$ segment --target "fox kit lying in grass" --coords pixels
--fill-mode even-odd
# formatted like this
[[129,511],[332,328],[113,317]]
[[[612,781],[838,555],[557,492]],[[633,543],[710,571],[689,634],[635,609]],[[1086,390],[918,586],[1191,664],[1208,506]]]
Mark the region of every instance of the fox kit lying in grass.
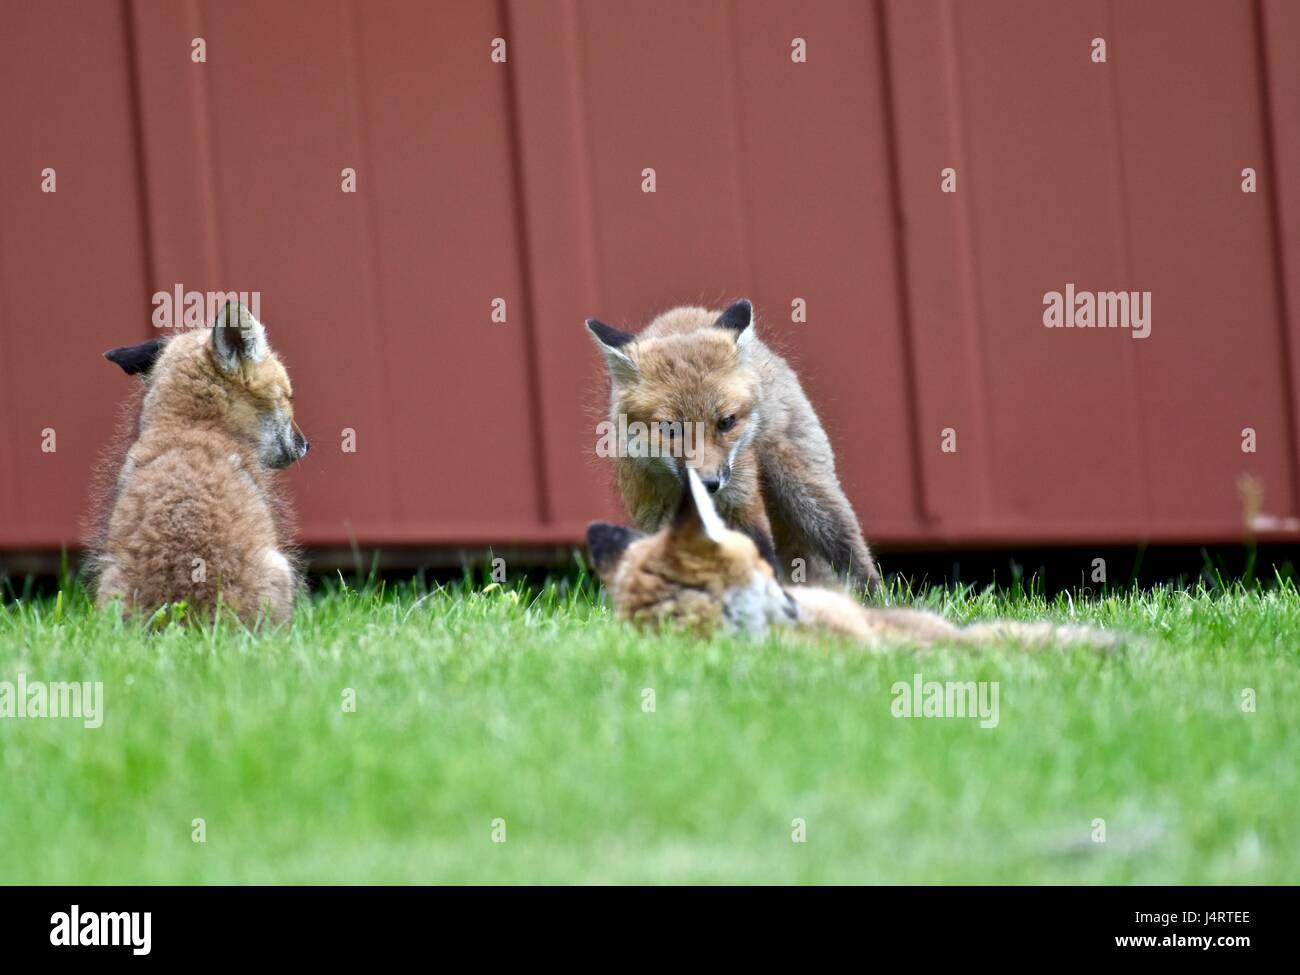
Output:
[[[880,578],[854,513],[838,482],[830,441],[791,367],[756,338],[750,302],[742,299],[721,312],[686,306],[663,313],[637,335],[591,320],[586,323],[607,360],[611,381],[611,422],[639,423],[667,432],[657,456],[640,456],[620,443],[616,463],[618,485],[629,514],[644,531],[656,531],[675,509],[682,493],[683,454],[692,448],[690,433],[698,428],[704,433],[692,460],[726,523],[751,536],[776,571],[785,572],[796,558],[804,559],[808,579],[822,581],[845,577],[874,590]],[[676,436],[687,442],[670,451],[663,444]]]
[[268,346],[263,328],[244,307],[231,303],[222,309],[214,326],[104,353],[128,373],[143,375],[146,385],[137,434],[117,478],[108,524],[91,567],[97,578],[98,605],[121,598],[131,610],[147,611],[182,600],[193,610],[210,616],[219,603],[248,623],[264,614],[277,623],[288,620],[301,582],[287,549],[283,510],[272,485],[272,470],[287,467],[305,455],[310,447],[293,420],[292,390],[286,370]]
[[675,515],[663,529],[649,536],[612,524],[594,523],[588,527],[588,544],[595,569],[610,590],[617,617],[642,626],[678,625],[704,635],[720,630],[760,636],[777,626],[806,634],[840,636],[874,649],[894,644],[926,645],[941,643],[982,645],[1008,641],[1029,645],[1081,645],[1107,647],[1116,642],[1113,634],[1083,626],[998,621],[959,627],[932,612],[911,609],[866,607],[841,592],[808,586],[781,587],[750,536],[726,528],[707,489],[694,469],[687,469],[687,484]]

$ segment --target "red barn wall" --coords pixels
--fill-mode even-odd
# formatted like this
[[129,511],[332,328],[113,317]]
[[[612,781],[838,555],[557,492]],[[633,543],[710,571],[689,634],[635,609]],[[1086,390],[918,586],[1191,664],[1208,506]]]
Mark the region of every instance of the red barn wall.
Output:
[[[306,544],[442,545],[577,542],[589,518],[618,516],[604,463],[593,456],[605,382],[582,319],[637,325],[671,304],[753,298],[764,337],[794,361],[837,446],[842,477],[871,539],[891,544],[1240,539],[1242,475],[1258,479],[1268,515],[1296,518],[1300,331],[1300,12],[1287,1],[1072,2],[582,2],[575,0],[290,3],[247,0],[10,0],[0,7],[0,409],[0,547],[17,551],[77,545],[92,497],[87,483],[132,383],[99,358],[104,348],[152,336],[150,296],[175,289],[260,291],[262,318],[291,369],[312,455],[285,475]],[[1043,328],[1042,295],[1070,283],[1085,291],[1152,291],[1152,334]],[[957,193],[939,192],[944,167],[957,170]],[[1106,38],[1107,63],[1090,60],[1092,37]],[[1259,192],[1241,192],[1243,168],[1258,171]],[[340,192],[344,167],[357,171],[357,193]],[[791,39],[806,39],[807,63],[791,61]],[[40,192],[44,168],[56,169],[57,193]],[[194,37],[207,41],[207,63],[191,62]],[[495,37],[507,40],[506,64],[489,58]],[[807,302],[807,323],[790,321],[795,298]],[[1257,452],[1242,453],[1244,427],[1256,430]],[[943,429],[956,430],[957,452],[940,450]],[[640,189],[646,167],[656,170],[656,193]],[[505,299],[506,323],[492,322],[493,300]]]

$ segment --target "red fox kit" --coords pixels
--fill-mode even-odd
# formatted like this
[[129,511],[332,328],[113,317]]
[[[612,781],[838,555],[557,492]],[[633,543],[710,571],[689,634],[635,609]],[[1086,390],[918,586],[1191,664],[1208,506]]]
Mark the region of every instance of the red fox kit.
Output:
[[292,389],[286,370],[268,346],[263,328],[243,306],[224,306],[214,326],[104,353],[130,374],[143,375],[146,385],[136,437],[117,477],[109,520],[91,567],[97,578],[97,601],[100,606],[119,598],[131,609],[147,611],[179,600],[209,616],[220,602],[247,623],[264,614],[274,622],[288,621],[301,580],[288,552],[281,505],[273,489],[272,470],[287,467],[306,454],[310,446],[293,420]]
[[[720,313],[696,307],[678,307],[661,315],[635,335],[590,319],[587,324],[607,360],[611,379],[611,423],[641,423],[656,433],[662,429],[674,449],[650,452],[620,447],[616,463],[617,482],[627,510],[643,531],[655,531],[674,510],[682,493],[681,467],[695,467],[726,522],[751,537],[776,571],[787,572],[795,559],[802,559],[809,579],[847,578],[874,590],[879,584],[878,572],[852,509],[839,484],[830,442],[790,366],[756,338],[750,302],[742,299]],[[694,429],[703,433],[692,446],[689,434]]]
[[687,469],[687,485],[676,512],[665,527],[652,536],[602,522],[588,527],[588,543],[594,567],[609,589],[617,617],[645,627],[679,625],[706,636],[716,630],[763,636],[775,627],[811,635],[842,636],[874,650],[893,644],[989,644],[1009,640],[1032,646],[1055,644],[1107,647],[1116,642],[1115,634],[1082,626],[999,621],[959,627],[932,612],[902,608],[876,608],[861,605],[845,593],[808,586],[781,587],[750,536],[727,528],[716,510],[708,490],[694,469]]

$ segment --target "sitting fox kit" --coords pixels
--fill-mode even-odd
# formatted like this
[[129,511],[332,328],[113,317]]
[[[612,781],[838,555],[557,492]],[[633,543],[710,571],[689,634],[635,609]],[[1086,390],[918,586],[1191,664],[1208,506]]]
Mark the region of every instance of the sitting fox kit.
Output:
[[220,604],[248,623],[264,615],[275,622],[288,621],[302,581],[290,557],[282,507],[272,487],[273,470],[290,466],[307,453],[309,445],[293,420],[292,389],[286,370],[268,346],[263,326],[243,307],[230,303],[223,308],[213,326],[104,353],[129,374],[140,374],[146,383],[138,431],[117,478],[109,519],[94,562],[99,606],[120,599],[132,610],[145,611],[183,600],[191,610],[210,616]]
[[706,636],[718,631],[763,636],[777,628],[809,636],[840,636],[873,650],[897,644],[927,646],[938,643],[982,645],[1012,640],[1028,646],[1075,645],[1104,648],[1116,643],[1114,634],[1083,626],[998,621],[959,627],[933,612],[901,608],[876,608],[861,605],[843,592],[808,586],[781,587],[751,536],[726,528],[703,481],[693,468],[686,471],[687,487],[672,518],[653,536],[602,522],[588,527],[588,544],[592,562],[610,592],[617,617],[648,629],[676,625]]
[[664,445],[684,434],[687,425],[702,424],[703,437],[688,462],[681,448],[656,450],[657,457],[621,449],[615,462],[618,486],[629,514],[643,531],[655,531],[674,512],[682,495],[684,466],[695,467],[726,523],[751,537],[776,571],[787,572],[796,559],[802,559],[810,580],[846,579],[874,590],[880,579],[856,517],[838,482],[830,441],[791,367],[756,338],[751,303],[742,299],[721,312],[686,306],[664,313],[635,335],[594,320],[586,322],[607,361],[611,380],[611,422],[637,422],[666,431]]

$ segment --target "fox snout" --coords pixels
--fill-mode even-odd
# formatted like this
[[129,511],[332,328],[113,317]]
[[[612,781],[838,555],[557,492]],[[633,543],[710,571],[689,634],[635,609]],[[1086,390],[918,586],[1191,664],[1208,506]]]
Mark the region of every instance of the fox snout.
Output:
[[689,454],[679,461],[679,475],[685,480],[688,469],[694,470],[708,494],[716,495],[727,487],[732,475],[732,458],[726,444],[708,436],[697,446],[694,454]]
[[286,430],[263,447],[263,462],[273,469],[285,469],[304,457],[310,449],[309,442],[295,422],[291,421]]
[[280,458],[274,466],[284,468],[289,466],[306,456],[310,449],[310,443],[295,422],[291,422],[290,433],[288,444],[282,445]]
[[[729,463],[724,463],[712,469],[703,466],[690,468],[694,469],[706,491],[711,495],[716,495],[729,483],[731,475],[731,468]],[[686,465],[682,472],[685,476],[685,469],[691,466]]]
[[297,459],[304,457],[310,451],[310,443],[297,425],[295,421],[292,425],[292,440],[293,446],[297,454]]

